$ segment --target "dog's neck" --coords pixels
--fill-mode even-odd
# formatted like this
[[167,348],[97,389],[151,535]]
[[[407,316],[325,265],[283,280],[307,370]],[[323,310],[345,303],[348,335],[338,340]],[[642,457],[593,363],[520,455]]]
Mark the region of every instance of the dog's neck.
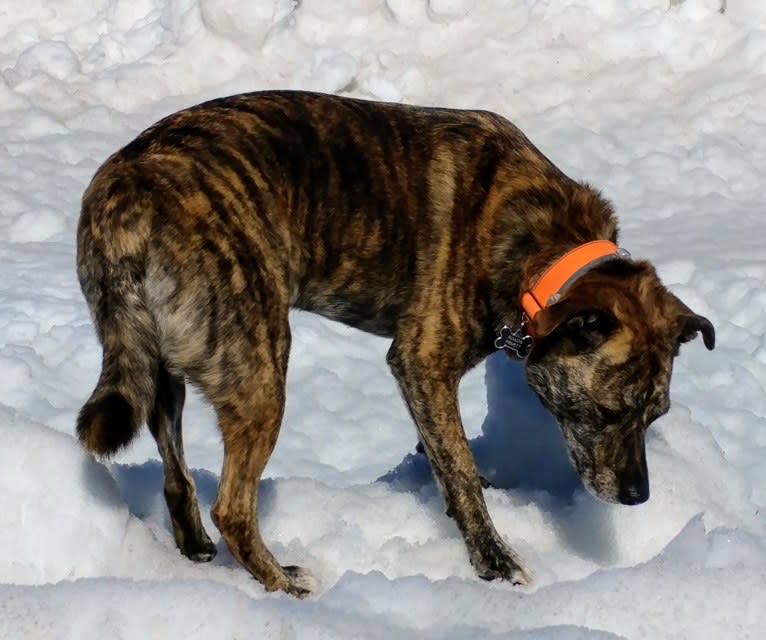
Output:
[[497,255],[503,258],[503,263],[496,266],[506,276],[499,280],[500,288],[495,292],[493,304],[496,329],[505,324],[520,325],[523,313],[520,303],[522,295],[533,286],[548,268],[568,252],[583,244],[597,240],[607,240],[617,243],[617,223],[611,204],[596,191],[587,185],[572,183],[571,192],[562,195],[561,205],[541,211],[537,208],[528,215],[521,216],[526,203],[522,202],[519,210],[514,210],[506,224],[515,224],[514,233],[508,235],[498,234],[500,246]]
[[598,265],[616,259],[629,259],[630,255],[626,250],[618,248],[616,244],[609,240],[596,240],[581,244],[567,252],[553,262],[537,280],[526,287],[521,297],[521,304],[528,327],[528,334],[535,335],[536,316],[546,308],[559,302],[573,284]]

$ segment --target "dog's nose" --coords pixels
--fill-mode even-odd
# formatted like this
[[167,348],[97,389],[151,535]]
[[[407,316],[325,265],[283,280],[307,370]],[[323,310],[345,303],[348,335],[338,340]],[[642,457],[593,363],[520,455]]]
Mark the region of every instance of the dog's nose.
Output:
[[618,498],[620,502],[625,505],[634,505],[643,503],[647,501],[649,497],[649,489],[648,478],[644,478],[635,483],[625,484],[621,486]]

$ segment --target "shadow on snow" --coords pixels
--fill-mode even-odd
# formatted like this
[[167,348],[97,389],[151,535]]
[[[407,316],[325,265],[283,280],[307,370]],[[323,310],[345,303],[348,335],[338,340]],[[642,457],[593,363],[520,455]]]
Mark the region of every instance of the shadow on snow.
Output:
[[[614,558],[613,529],[607,505],[588,495],[568,458],[564,439],[554,419],[544,408],[526,383],[524,367],[500,352],[486,359],[487,415],[482,426],[482,434],[469,442],[480,474],[498,490],[511,490],[525,497],[551,516],[564,544],[584,557],[601,562],[608,562]],[[401,491],[418,493],[433,484],[430,467],[423,453],[413,453],[406,456],[399,465],[378,479]],[[574,511],[584,507],[588,513],[588,523],[573,517]]]

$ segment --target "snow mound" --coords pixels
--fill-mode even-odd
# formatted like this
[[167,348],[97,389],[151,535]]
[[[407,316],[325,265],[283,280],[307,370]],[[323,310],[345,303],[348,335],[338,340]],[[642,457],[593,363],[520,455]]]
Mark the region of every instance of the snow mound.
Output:
[[73,438],[19,417],[7,408],[0,411],[0,436],[5,444],[0,451],[0,509],[4,514],[0,537],[0,575],[16,584],[39,584],[100,575],[120,569],[132,560],[131,549],[142,547],[141,556],[151,556],[153,541],[142,533],[143,525],[131,516],[109,471],[86,454]]

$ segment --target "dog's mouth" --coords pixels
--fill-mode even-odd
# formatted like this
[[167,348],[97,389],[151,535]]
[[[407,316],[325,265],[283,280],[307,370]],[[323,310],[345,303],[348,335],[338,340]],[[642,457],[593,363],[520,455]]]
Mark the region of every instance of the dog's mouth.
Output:
[[646,502],[650,497],[649,479],[643,437],[638,437],[631,443],[637,446],[622,448],[616,465],[600,466],[596,464],[590,455],[584,455],[585,451],[580,443],[567,447],[570,458],[587,490],[598,499],[608,503],[628,505],[637,505]]

